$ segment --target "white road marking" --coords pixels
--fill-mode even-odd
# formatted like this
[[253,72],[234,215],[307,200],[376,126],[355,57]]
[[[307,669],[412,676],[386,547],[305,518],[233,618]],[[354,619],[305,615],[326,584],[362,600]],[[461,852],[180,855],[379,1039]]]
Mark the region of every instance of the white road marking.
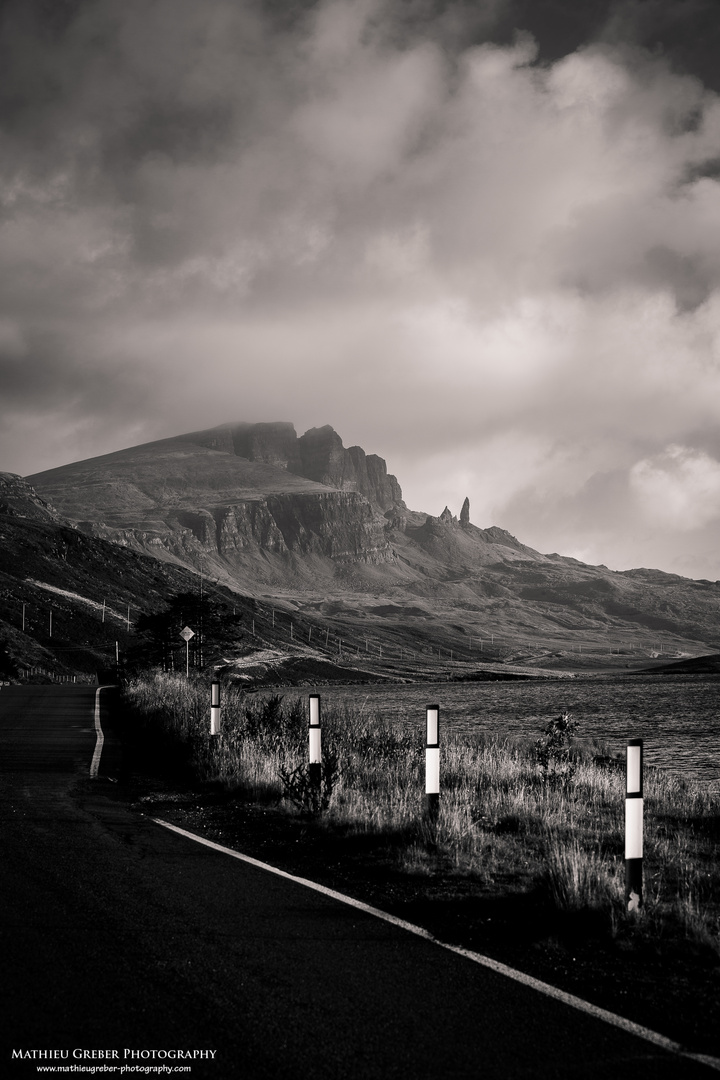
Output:
[[442,941],[423,928],[315,882],[294,875],[157,818],[151,817],[152,822],[217,851],[321,893],[335,900],[348,905],[405,930],[451,952],[455,953],[576,1009],[643,1039],[661,1048],[688,1058],[720,1071],[720,1059],[707,1055],[690,1052],[681,1045],[654,1031],[584,1000],[484,955]]
[[104,743],[104,735],[100,720],[100,690],[110,688],[109,686],[99,686],[96,691],[95,698],[94,723],[96,734],[96,744],[90,768],[90,777],[97,778],[100,760]]

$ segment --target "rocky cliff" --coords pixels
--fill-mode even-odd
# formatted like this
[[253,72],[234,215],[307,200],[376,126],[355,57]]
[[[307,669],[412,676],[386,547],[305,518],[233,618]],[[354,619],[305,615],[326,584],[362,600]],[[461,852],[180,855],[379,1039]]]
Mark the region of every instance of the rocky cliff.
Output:
[[308,478],[329,486],[348,491],[357,491],[382,510],[385,511],[395,506],[403,506],[402,491],[395,477],[388,474],[385,461],[377,455],[367,455],[361,447],[355,446],[345,449],[339,435],[329,426],[308,430],[298,441],[300,456],[300,466],[293,469]]
[[331,488],[358,492],[383,512],[396,506],[403,507],[402,492],[397,479],[387,472],[385,459],[373,454],[368,455],[360,446],[345,448],[341,438],[330,425],[311,429],[299,438],[291,422],[224,425],[208,431],[193,433],[182,438],[213,450],[238,456],[248,461],[274,466]]
[[182,533],[191,534],[195,544],[185,539],[185,551],[195,547],[232,562],[237,553],[263,552],[284,556],[318,555],[328,559],[373,562],[382,561],[391,557],[391,550],[383,525],[366,500],[356,492],[329,492],[325,493],[284,494],[206,509],[176,511],[167,517],[168,531],[159,536],[160,542],[171,548],[182,538]]

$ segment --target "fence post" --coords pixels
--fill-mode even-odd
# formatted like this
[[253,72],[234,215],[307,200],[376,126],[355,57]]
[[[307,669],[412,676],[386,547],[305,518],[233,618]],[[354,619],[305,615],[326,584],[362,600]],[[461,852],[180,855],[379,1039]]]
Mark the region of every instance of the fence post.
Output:
[[211,685],[211,700],[210,735],[219,734],[221,721],[220,700],[220,684],[214,681]]
[[308,775],[310,784],[319,794],[321,786],[321,727],[320,696],[312,693],[309,697],[309,771]]
[[432,822],[437,820],[439,811],[440,774],[439,763],[439,705],[431,705],[426,707],[426,786],[425,807],[427,819]]
[[628,740],[626,764],[625,839],[625,893],[626,909],[630,911],[637,910],[642,904],[643,821],[643,740]]

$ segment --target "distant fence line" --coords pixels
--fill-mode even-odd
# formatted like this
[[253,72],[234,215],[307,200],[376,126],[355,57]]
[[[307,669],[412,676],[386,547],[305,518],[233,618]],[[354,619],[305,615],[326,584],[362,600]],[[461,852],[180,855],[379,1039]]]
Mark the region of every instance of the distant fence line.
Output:
[[[44,676],[56,683],[76,683],[94,685],[97,681],[96,676],[84,673],[70,675],[53,672],[41,666],[33,666],[28,668],[22,668],[18,669],[18,674],[21,679],[27,679],[34,676]],[[4,685],[10,685],[7,681]]]
[[[286,632],[290,642],[300,644],[306,641],[308,646],[328,657],[361,659],[363,655],[383,661],[415,662],[431,658],[447,663],[472,663],[480,660],[491,661],[507,657],[509,653],[523,653],[534,648],[553,653],[588,654],[605,653],[638,657],[681,656],[680,646],[667,642],[657,642],[652,645],[628,642],[603,645],[599,642],[556,641],[532,644],[511,640],[488,629],[485,636],[475,628],[466,641],[460,640],[451,647],[430,642],[426,644],[416,643],[415,647],[380,641],[360,631],[357,635],[351,631],[345,636],[330,633],[329,628],[312,624],[305,618],[293,618],[292,613],[272,607],[257,606],[253,614],[247,616],[249,624],[245,632],[262,639],[261,628],[255,624],[265,622],[276,638],[279,631]],[[107,615],[118,619],[131,629],[131,606],[127,605],[127,614],[120,616],[103,601],[87,601],[95,606],[97,616],[105,624]],[[59,628],[53,619],[53,602],[49,599],[47,605],[33,605],[48,613],[47,633],[51,639],[58,634]],[[18,620],[24,630],[29,629],[30,603],[16,600],[21,610]],[[71,677],[60,677],[45,669],[28,669],[33,675],[41,674],[59,681],[70,681]],[[112,643],[95,645],[94,650],[112,649]],[[195,650],[203,647],[198,640]]]

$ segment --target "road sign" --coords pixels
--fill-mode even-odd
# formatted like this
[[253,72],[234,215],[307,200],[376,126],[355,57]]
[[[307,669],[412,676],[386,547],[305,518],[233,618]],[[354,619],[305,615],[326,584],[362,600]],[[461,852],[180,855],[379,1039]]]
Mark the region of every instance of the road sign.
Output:
[[184,639],[187,643],[193,637],[195,636],[195,632],[186,625],[180,632],[180,637]]

